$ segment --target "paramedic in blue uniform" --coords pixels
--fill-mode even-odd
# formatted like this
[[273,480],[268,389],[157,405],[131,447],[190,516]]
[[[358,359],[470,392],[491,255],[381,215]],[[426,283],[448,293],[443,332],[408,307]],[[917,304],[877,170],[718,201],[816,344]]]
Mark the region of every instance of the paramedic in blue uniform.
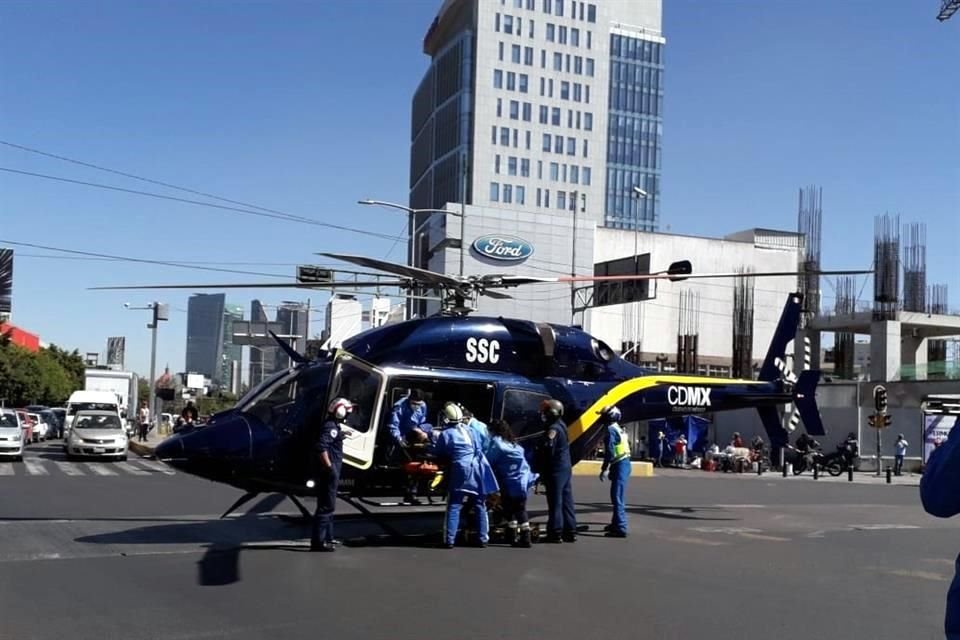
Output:
[[480,448],[480,444],[463,421],[462,409],[456,404],[448,401],[441,412],[443,430],[434,446],[435,455],[447,464],[447,472],[449,476],[447,506],[442,545],[446,548],[453,548],[459,526],[460,513],[464,504],[474,511],[477,519],[476,526],[478,534],[477,546],[485,547],[489,539],[489,524],[485,498],[499,490],[493,471]]
[[461,406],[463,413],[465,422],[472,435],[478,439],[482,451],[486,454],[489,447],[491,438],[488,426],[483,422],[477,419],[470,409]]
[[[412,445],[424,445],[430,442],[431,429],[427,423],[427,408],[421,390],[412,388],[407,395],[394,404],[389,424],[389,431],[392,443],[398,447],[406,448]],[[417,497],[418,481],[417,477],[411,477],[408,481],[404,502],[416,505],[421,503]]]
[[321,427],[316,446],[318,462],[318,476],[315,481],[317,492],[317,503],[313,521],[310,551],[331,552],[335,550],[333,534],[333,519],[337,497],[337,492],[343,456],[343,440],[345,436],[346,417],[353,411],[352,402],[343,398],[336,398],[329,405],[326,419]]
[[613,509],[611,524],[606,529],[605,536],[623,538],[627,536],[627,522],[625,506],[625,494],[626,486],[631,470],[631,465],[629,441],[619,422],[621,418],[621,412],[615,405],[600,410],[600,414],[606,425],[606,437],[604,451],[604,458],[600,475],[600,481],[610,480],[610,496]]
[[506,421],[498,420],[491,424],[491,438],[486,455],[497,479],[500,489],[500,498],[503,514],[507,521],[509,539],[514,546],[527,548],[531,546],[531,528],[526,507],[529,489],[534,485],[538,477],[531,469],[526,459],[524,450],[516,441],[515,437]]
[[[952,428],[945,442],[931,452],[920,482],[920,495],[925,510],[933,516],[945,518],[960,514],[960,428]],[[947,640],[960,640],[960,556],[955,565],[956,573],[947,595],[945,623],[945,632]]]
[[572,467],[566,423],[562,420],[564,409],[562,403],[554,399],[542,401],[540,408],[540,420],[547,427],[541,440],[538,461],[538,471],[546,488],[548,507],[548,517],[546,543],[576,542],[576,518],[574,502],[572,494]]

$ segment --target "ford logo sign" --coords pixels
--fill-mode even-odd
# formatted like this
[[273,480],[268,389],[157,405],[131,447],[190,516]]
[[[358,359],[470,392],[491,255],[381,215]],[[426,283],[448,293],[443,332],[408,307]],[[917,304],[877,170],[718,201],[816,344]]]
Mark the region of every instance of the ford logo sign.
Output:
[[497,235],[488,235],[477,238],[473,243],[472,248],[479,256],[486,258],[504,262],[522,262],[534,254],[533,246],[528,242],[520,238],[499,234]]

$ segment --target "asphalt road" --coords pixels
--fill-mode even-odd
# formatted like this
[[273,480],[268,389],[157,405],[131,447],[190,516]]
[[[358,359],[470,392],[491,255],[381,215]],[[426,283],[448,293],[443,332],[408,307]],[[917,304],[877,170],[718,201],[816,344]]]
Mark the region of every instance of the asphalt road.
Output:
[[[276,516],[295,512],[290,503],[271,495],[252,504],[251,512],[220,521],[218,516],[240,492],[133,459],[126,465],[65,462],[54,444],[29,448],[27,463],[0,463],[0,638],[260,638],[276,633],[288,638],[693,638],[705,635],[721,638],[942,638],[943,603],[960,543],[958,523],[933,519],[921,512],[915,487],[815,482],[811,480],[669,471],[653,479],[636,479],[629,487],[631,538],[606,540],[599,531],[609,519],[604,486],[592,478],[577,478],[575,487],[580,523],[590,525],[576,545],[539,545],[530,550],[506,548],[439,550],[418,538],[347,545],[333,554],[306,553],[306,528]],[[438,530],[440,514],[403,511],[388,522],[405,532]],[[375,525],[348,515],[337,533],[351,539],[379,531]],[[542,514],[543,500],[534,496],[531,507]]]

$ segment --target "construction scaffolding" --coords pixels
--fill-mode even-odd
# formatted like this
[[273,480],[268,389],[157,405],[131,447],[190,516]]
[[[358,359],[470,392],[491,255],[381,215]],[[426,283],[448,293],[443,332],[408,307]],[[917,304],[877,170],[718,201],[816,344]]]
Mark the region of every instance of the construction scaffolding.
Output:
[[[927,346],[927,360],[930,373],[936,375],[942,367],[946,372],[948,357],[948,340],[942,339],[929,339]],[[929,289],[927,313],[934,315],[946,315],[948,311],[948,285],[942,285],[932,285]]]
[[875,320],[894,320],[897,314],[899,287],[900,265],[900,223],[899,216],[891,217],[888,213],[875,218],[874,255],[874,301],[873,316]]
[[698,355],[698,348],[700,312],[700,293],[688,290],[680,292],[680,298],[677,341],[677,373],[698,373],[699,360]]
[[754,299],[754,277],[749,274],[750,270],[739,270],[743,275],[736,279],[733,294],[734,298],[733,307],[732,338],[732,376],[736,378],[753,379],[753,357]]
[[923,312],[927,311],[926,296],[927,291],[926,278],[926,227],[921,222],[903,226],[904,243],[903,256],[903,311]]
[[803,302],[800,329],[806,328],[810,320],[820,312],[821,293],[819,276],[821,253],[822,203],[822,189],[813,185],[799,190],[798,223],[797,231],[805,237],[805,247],[803,260],[799,270],[803,275],[799,276],[798,286],[801,293]]
[[[852,379],[856,378],[855,365],[855,334],[850,331],[839,331],[834,333],[834,373],[837,378],[844,379]],[[843,276],[837,279],[834,314],[841,317],[852,317],[856,310],[856,280],[854,276]]]

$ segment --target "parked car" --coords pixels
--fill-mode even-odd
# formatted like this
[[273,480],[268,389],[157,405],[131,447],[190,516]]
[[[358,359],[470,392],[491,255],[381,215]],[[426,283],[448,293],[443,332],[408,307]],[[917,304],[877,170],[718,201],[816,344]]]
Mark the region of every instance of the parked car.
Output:
[[121,419],[117,412],[112,410],[82,410],[75,413],[66,441],[66,453],[68,460],[79,456],[108,457],[123,460],[127,459],[128,438]]
[[34,425],[33,442],[39,442],[47,440],[47,435],[49,431],[49,426],[42,418],[39,413],[28,413],[28,417],[32,420]]
[[23,457],[23,430],[17,412],[9,409],[0,409],[0,458],[11,458],[16,461],[22,461]]
[[27,412],[23,410],[15,410],[21,425],[22,434],[22,438],[24,446],[28,445],[34,441],[34,425],[33,421],[29,416]]

